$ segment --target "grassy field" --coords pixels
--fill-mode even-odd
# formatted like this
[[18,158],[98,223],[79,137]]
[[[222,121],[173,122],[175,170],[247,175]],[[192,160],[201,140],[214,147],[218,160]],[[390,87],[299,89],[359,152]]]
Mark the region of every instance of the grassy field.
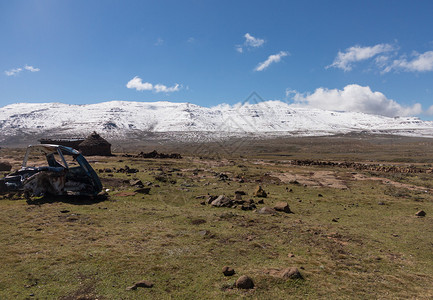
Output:
[[[433,175],[371,172],[336,167],[296,166],[290,163],[291,159],[317,159],[339,161],[381,162],[391,165],[415,165],[428,170],[433,162],[432,140],[387,137],[366,139],[355,137],[332,137],[248,142],[224,144],[163,146],[157,151],[176,150],[185,156],[181,159],[141,159],[121,156],[88,158],[96,170],[111,169],[99,174],[110,197],[105,201],[59,198],[47,198],[31,204],[18,196],[0,195],[0,299],[231,299],[242,298],[263,299],[315,298],[360,299],[379,298],[388,299],[433,299]],[[258,210],[265,206],[272,207],[279,201],[287,202],[294,213],[260,214],[255,210],[215,207],[203,203],[209,195],[226,195],[232,199],[239,190],[246,192],[242,200],[253,200]],[[283,279],[267,274],[274,269],[281,270],[290,267],[297,267],[305,279]],[[1,149],[0,161],[9,160],[18,168],[23,149]],[[255,288],[250,290],[234,289],[233,284],[243,274],[254,279]],[[135,193],[130,179],[138,179],[151,188],[149,194]],[[154,283],[152,288],[126,289],[142,279]],[[260,184],[268,194],[267,198],[253,197],[253,190]],[[235,275],[226,278],[221,271],[224,266],[234,267]],[[139,169],[139,173],[129,174],[115,171],[126,166]],[[414,216],[419,209],[428,213],[425,217]],[[147,152],[154,149],[141,147]]]

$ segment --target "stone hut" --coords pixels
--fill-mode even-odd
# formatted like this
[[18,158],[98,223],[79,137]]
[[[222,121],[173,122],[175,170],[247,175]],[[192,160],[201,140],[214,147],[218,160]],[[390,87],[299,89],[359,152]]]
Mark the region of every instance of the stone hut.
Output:
[[84,141],[79,144],[78,149],[83,155],[88,156],[96,155],[105,156],[110,156],[112,155],[111,150],[111,144],[109,143],[98,134],[94,132],[89,136],[84,140]]
[[55,139],[49,138],[44,138],[39,140],[41,144],[47,144],[62,145],[64,146],[73,148],[78,150],[79,146],[84,140],[84,138],[75,138],[65,139],[59,138]]

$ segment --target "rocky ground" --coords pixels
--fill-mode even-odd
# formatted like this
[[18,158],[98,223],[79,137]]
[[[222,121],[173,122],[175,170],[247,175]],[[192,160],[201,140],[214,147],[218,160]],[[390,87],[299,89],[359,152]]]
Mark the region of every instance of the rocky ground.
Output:
[[[351,152],[306,161],[304,154],[275,152],[273,156],[256,153],[208,157],[177,150],[182,156],[175,158],[151,158],[139,152],[118,153],[113,157],[88,157],[102,181],[108,198],[83,199],[56,197],[40,198],[29,204],[19,195],[0,195],[0,299],[151,299],[170,298],[183,299],[246,298],[261,299],[313,298],[408,298],[431,299],[433,295],[433,201],[430,157],[423,157],[406,162],[397,161],[399,156],[388,156],[389,160],[344,160]],[[1,149],[0,161],[16,170],[22,158],[23,149]],[[382,153],[392,152],[387,144],[383,149]]]

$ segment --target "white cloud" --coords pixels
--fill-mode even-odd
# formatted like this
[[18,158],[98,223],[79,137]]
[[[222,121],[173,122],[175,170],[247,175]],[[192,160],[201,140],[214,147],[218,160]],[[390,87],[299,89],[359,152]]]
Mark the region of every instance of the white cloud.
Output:
[[244,43],[241,45],[236,45],[235,48],[239,53],[243,53],[244,47],[248,49],[249,48],[256,48],[262,46],[265,42],[265,40],[263,39],[257,38],[248,33],[247,33],[244,35],[245,39]]
[[257,67],[253,70],[258,71],[262,71],[269,67],[270,64],[279,62],[280,61],[282,57],[289,55],[289,53],[284,51],[280,51],[278,54],[270,55],[268,58],[268,59],[263,62],[258,64]]
[[137,76],[134,77],[134,78],[129,81],[126,85],[127,88],[131,89],[135,89],[138,91],[153,91],[157,93],[164,92],[168,93],[173,92],[179,91],[181,87],[179,84],[175,84],[174,86],[170,87],[168,87],[162,84],[158,84],[154,85],[148,82],[143,82],[142,79]]
[[263,45],[265,41],[264,39],[256,38],[251,35],[248,33],[247,33],[244,35],[245,39],[246,39],[244,44],[247,46],[254,47],[259,47]]
[[428,51],[422,54],[416,53],[413,54],[413,58],[410,60],[408,60],[404,57],[393,61],[393,63],[389,66],[384,69],[384,72],[388,72],[393,69],[397,70],[401,70],[411,72],[420,72],[433,71],[433,51]]
[[362,86],[355,84],[344,86],[344,90],[320,88],[316,89],[314,93],[301,94],[295,91],[287,90],[286,95],[293,94],[294,106],[310,107],[328,110],[345,111],[359,112],[371,114],[376,114],[390,117],[401,116],[412,116],[420,114],[422,110],[421,104],[417,103],[412,106],[403,106],[391,99],[389,99],[383,94],[379,92],[374,92],[367,86]]
[[173,85],[175,86],[169,87],[161,84],[157,84],[153,86],[155,87],[154,88],[155,92],[159,93],[160,92],[174,92],[179,91],[180,87],[180,85],[178,84]]
[[393,46],[389,44],[378,44],[372,47],[368,47],[354,46],[349,48],[344,52],[338,52],[337,56],[332,64],[326,67],[327,68],[333,67],[341,69],[345,71],[351,71],[353,63],[369,59],[379,54],[389,52],[395,50]]
[[433,116],[433,105],[429,107],[425,113],[426,115]]
[[22,69],[21,67],[8,70],[4,71],[7,76],[14,76],[18,75],[22,70],[23,72],[23,68],[28,71],[33,72],[37,72],[41,70],[38,68],[32,67],[34,66],[25,65]]
[[5,73],[7,76],[15,76],[21,72],[22,70],[22,68],[14,68],[16,69],[6,70]]
[[36,68],[32,66],[25,65],[24,68],[25,69],[31,72],[37,72],[41,70],[38,68]]
[[152,84],[147,82],[143,83],[141,78],[140,78],[137,76],[136,76],[128,82],[126,86],[126,87],[130,89],[134,89],[134,88],[138,91],[148,90],[152,90],[153,89],[153,85]]

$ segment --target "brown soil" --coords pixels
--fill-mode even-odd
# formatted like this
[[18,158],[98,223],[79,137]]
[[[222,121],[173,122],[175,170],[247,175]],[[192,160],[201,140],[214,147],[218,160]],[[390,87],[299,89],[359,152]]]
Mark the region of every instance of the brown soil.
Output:
[[344,181],[338,179],[334,172],[328,171],[316,171],[314,172],[310,172],[307,174],[296,174],[288,172],[284,173],[272,173],[272,176],[279,178],[282,182],[286,183],[290,183],[296,181],[300,184],[315,187],[328,187],[340,189],[347,189],[347,186]]
[[356,173],[352,175],[354,180],[366,180],[379,181],[383,184],[386,185],[390,185],[399,188],[405,188],[410,190],[425,191],[432,192],[432,189],[420,186],[417,186],[409,184],[402,183],[394,181],[391,180],[387,178],[377,177],[371,177],[364,174]]

